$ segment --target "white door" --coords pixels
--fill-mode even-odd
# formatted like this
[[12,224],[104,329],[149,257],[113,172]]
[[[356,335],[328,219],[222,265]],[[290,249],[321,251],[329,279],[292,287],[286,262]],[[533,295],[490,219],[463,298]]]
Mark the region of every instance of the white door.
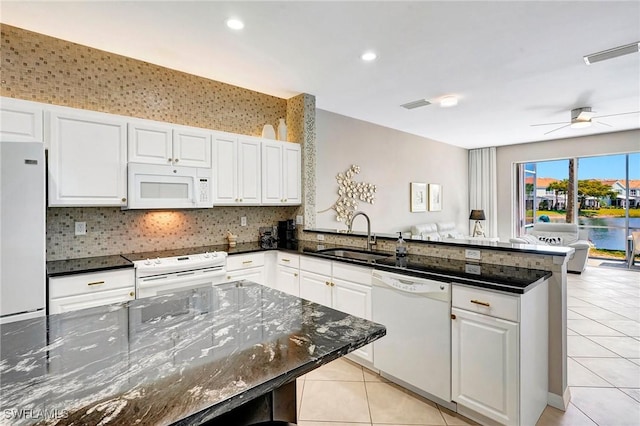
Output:
[[[333,308],[351,315],[370,320],[372,313],[371,295],[372,291],[371,286],[368,286],[335,278],[332,280],[335,285],[333,288]],[[369,362],[373,362],[373,345],[369,344],[353,352],[353,355],[357,356]]]
[[155,164],[172,164],[173,158],[173,145],[172,130],[171,126],[156,124],[145,122],[130,122],[128,125],[128,162]]
[[238,173],[237,168],[238,164],[237,151],[237,145],[238,141],[236,137],[231,136],[215,135],[213,145],[213,170],[214,178],[213,184],[214,190],[213,205],[234,205],[238,203],[237,188],[237,183]]
[[109,115],[86,111],[72,112],[51,112],[49,116],[49,127],[47,136],[49,144],[49,153],[48,206],[126,206],[126,174],[127,152],[126,121]]
[[257,205],[262,202],[261,191],[261,144],[259,140],[239,139],[238,144],[238,172],[237,183],[239,204],[247,205]]
[[42,108],[29,102],[3,97],[0,104],[0,139],[5,141],[22,142],[43,142],[43,112]]
[[282,151],[283,143],[273,142],[263,142],[262,147],[262,203],[269,205],[281,205],[284,199],[283,194],[282,182],[283,168],[283,156]]
[[328,307],[332,307],[332,286],[331,277],[301,270],[300,273],[300,297],[308,300]]
[[506,425],[518,425],[519,390],[518,379],[519,364],[518,341],[518,324],[508,321],[459,309],[452,308],[452,399],[458,404]]
[[293,205],[301,203],[301,148],[299,144],[295,143],[283,143],[283,203]]
[[281,266],[277,266],[276,275],[276,282],[275,280],[276,289],[289,294],[299,297],[300,290],[299,289],[299,277],[298,270],[293,268],[285,267]]
[[173,163],[176,165],[194,167],[207,168],[211,167],[211,133],[206,131],[193,128],[185,129],[181,128],[173,131]]

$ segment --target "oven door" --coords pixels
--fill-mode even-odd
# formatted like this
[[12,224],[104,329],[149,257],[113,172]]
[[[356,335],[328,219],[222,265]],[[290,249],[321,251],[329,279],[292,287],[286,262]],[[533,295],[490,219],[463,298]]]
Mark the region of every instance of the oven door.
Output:
[[223,266],[187,271],[144,277],[138,277],[136,281],[136,298],[142,298],[166,294],[181,290],[185,290],[200,287],[217,285],[225,282],[226,272]]

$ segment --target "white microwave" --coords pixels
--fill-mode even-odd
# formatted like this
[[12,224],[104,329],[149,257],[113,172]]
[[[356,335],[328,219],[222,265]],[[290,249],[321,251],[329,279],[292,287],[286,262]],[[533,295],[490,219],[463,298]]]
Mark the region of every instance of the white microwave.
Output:
[[200,168],[166,165],[155,165],[129,162],[128,167],[128,209],[168,209],[191,208],[206,208],[213,207],[212,200],[212,170],[207,168]]

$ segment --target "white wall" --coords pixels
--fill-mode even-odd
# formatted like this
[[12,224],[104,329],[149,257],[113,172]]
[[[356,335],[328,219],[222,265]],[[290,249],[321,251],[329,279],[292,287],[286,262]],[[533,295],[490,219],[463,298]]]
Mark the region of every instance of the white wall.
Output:
[[[316,113],[317,135],[316,192],[317,212],[328,208],[336,201],[338,185],[335,178],[338,173],[346,171],[353,163],[361,167],[361,171],[354,180],[377,185],[375,204],[360,202],[358,210],[363,211],[371,218],[373,232],[390,233],[409,230],[412,224],[447,221],[456,222],[461,232],[469,233],[468,184],[468,150],[318,109]],[[410,213],[410,182],[437,183],[442,185],[443,195],[443,209],[439,212]],[[316,227],[345,230],[346,224],[336,221],[334,210],[316,215]],[[366,231],[366,220],[357,217],[352,228],[357,231]]]
[[498,215],[498,235],[501,240],[508,240],[514,233],[516,224],[515,205],[515,177],[514,164],[527,161],[538,161],[624,153],[640,151],[640,130],[627,131],[564,139],[514,145],[497,147],[497,193]]

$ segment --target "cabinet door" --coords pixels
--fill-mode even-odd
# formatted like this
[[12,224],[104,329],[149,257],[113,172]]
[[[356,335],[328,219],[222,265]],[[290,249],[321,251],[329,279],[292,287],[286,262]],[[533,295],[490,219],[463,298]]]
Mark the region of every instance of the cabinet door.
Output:
[[48,309],[49,314],[55,314],[80,310],[100,306],[128,301],[135,299],[135,289],[132,287],[87,294],[63,297],[49,300]]
[[301,148],[299,144],[293,143],[283,143],[283,203],[291,205],[300,204],[301,202]]
[[458,404],[506,425],[518,425],[519,383],[518,323],[500,319],[459,309],[452,308],[452,399]]
[[240,139],[238,142],[238,175],[237,180],[238,184],[237,189],[238,200],[240,204],[249,205],[257,205],[262,202],[261,191],[261,145],[259,140]]
[[3,141],[14,142],[43,142],[43,109],[29,102],[6,98],[2,98],[0,106],[0,137]]
[[173,160],[172,148],[173,144],[172,133],[171,127],[158,124],[143,122],[130,122],[128,125],[128,161],[132,162],[154,164],[171,164]]
[[238,142],[237,138],[232,136],[215,135],[213,145],[213,173],[214,179],[213,186],[214,190],[213,201],[213,205],[234,205],[238,203],[237,187],[238,169],[237,146]]
[[228,272],[227,277],[228,282],[234,281],[245,280],[251,281],[260,284],[265,285],[265,276],[264,267],[260,267],[237,271]]
[[282,143],[274,142],[263,142],[262,147],[262,203],[269,205],[281,205],[284,199],[283,194],[282,180],[283,170],[283,156],[282,151],[283,147]]
[[49,113],[50,125],[48,130],[49,152],[48,206],[126,206],[126,170],[127,154],[126,121],[104,114],[83,111],[73,112],[56,112]]
[[324,305],[328,307],[332,307],[332,286],[331,277],[301,270],[300,273],[300,297],[316,303]]
[[299,278],[298,269],[290,268],[289,267],[277,266],[276,274],[275,287],[276,289],[289,294],[299,297],[300,293],[299,286]]
[[195,129],[182,129],[174,130],[173,137],[173,161],[175,165],[206,168],[211,168],[211,133],[203,130],[199,130]]
[[[364,285],[340,279],[334,277],[333,282],[335,284],[333,288],[333,308],[351,315],[370,320],[372,317],[371,290],[371,286]],[[354,351],[352,355],[373,363],[373,345],[370,344]]]

